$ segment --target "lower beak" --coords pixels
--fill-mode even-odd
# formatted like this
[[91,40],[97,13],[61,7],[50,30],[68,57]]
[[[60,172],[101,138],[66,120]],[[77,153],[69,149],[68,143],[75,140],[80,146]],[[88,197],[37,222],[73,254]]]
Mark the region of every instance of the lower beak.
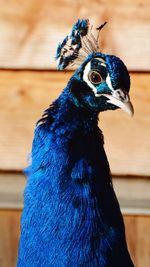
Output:
[[134,109],[132,103],[131,104],[130,99],[128,93],[120,89],[117,89],[116,91],[115,89],[111,95],[109,94],[104,94],[102,95],[106,97],[110,100],[107,100],[107,102],[112,104],[118,107],[119,107],[126,112],[131,116],[135,115],[134,114]]

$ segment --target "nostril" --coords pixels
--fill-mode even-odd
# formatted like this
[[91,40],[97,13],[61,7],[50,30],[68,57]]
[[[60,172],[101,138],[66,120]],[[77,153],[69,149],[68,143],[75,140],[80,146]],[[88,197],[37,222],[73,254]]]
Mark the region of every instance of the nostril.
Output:
[[121,94],[120,90],[117,90],[117,94],[120,95]]
[[123,92],[119,89],[117,89],[116,92],[118,96],[121,96]]
[[120,89],[118,89],[114,92],[116,93],[116,98],[117,96],[120,100],[124,101],[127,101],[128,100],[128,96],[125,92]]

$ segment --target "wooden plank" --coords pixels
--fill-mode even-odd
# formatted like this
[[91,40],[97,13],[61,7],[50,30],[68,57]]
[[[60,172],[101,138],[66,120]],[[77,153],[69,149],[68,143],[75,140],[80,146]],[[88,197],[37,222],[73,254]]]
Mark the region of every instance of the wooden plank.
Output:
[[144,177],[135,177],[131,178],[127,177],[113,177],[113,182],[115,191],[123,214],[132,215],[150,215],[150,179],[144,179]]
[[[150,257],[150,249],[149,251],[150,245],[150,216],[124,216],[125,223],[126,229],[126,233],[129,250],[136,267],[149,267]],[[0,267],[15,267],[16,264],[18,245],[20,226],[20,217],[21,213],[20,211],[4,210],[0,210],[0,237],[1,235],[0,242]],[[7,256],[5,255],[7,250]]]
[[7,0],[2,3],[0,11],[0,68],[35,68],[37,69],[56,68],[56,64],[54,60],[55,53],[58,42],[63,40],[65,36],[69,33],[73,23],[79,18],[88,18],[97,26],[107,20],[108,25],[101,34],[100,45],[102,52],[118,55],[125,61],[130,70],[150,70],[149,60],[150,48],[150,34],[149,36],[150,28],[150,5],[149,0],[145,0],[141,2],[141,0],[115,0],[117,1],[109,0],[102,1],[94,0],[91,5],[91,0],[76,1],[54,0],[56,1],[48,0],[44,1],[40,0],[27,0],[11,1]]
[[124,216],[126,230],[126,234],[128,246],[129,250],[131,253],[132,258],[136,267],[141,267],[141,266],[145,267],[149,267],[150,259],[150,217],[138,216]]
[[[129,178],[113,177],[113,182],[115,191],[117,195],[121,208],[123,214],[126,214],[150,215],[150,179],[145,179],[142,177],[137,179],[135,178]],[[26,181],[26,179],[23,174],[19,173],[0,173],[0,209],[23,209],[23,193]]]
[[21,212],[19,211],[10,211],[0,210],[0,266],[3,267],[14,267],[16,266],[16,262],[18,250],[18,243],[20,231],[20,218]]
[[26,178],[23,174],[19,173],[0,173],[0,209],[22,209],[23,207],[23,194],[26,182]]
[[[27,165],[27,155],[30,151],[35,122],[40,118],[43,111],[60,93],[71,75],[71,73],[53,72],[5,71],[0,71],[0,101],[1,105],[0,114],[0,123],[1,127],[0,136],[0,170],[20,170]],[[111,168],[113,174],[122,175],[133,175],[150,176],[150,156],[149,158],[150,148],[149,138],[150,134],[150,122],[149,118],[150,114],[150,86],[150,74],[131,74],[132,85],[131,98],[135,108],[135,115],[133,119],[130,119],[127,114],[121,111],[122,110],[105,112],[100,115],[100,126],[103,131],[105,138],[105,148],[107,152]]]

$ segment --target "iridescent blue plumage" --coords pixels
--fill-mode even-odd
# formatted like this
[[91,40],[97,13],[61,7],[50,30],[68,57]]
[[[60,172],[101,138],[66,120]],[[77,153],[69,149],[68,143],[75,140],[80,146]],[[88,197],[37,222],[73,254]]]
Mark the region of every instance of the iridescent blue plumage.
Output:
[[35,130],[35,134],[32,149],[32,163],[28,170],[28,178],[24,196],[24,208],[21,223],[21,233],[18,263],[17,267],[130,267],[134,267],[129,255],[126,243],[124,225],[118,202],[116,198],[112,183],[109,165],[104,149],[104,144],[102,132],[98,127],[98,116],[99,112],[109,109],[115,109],[119,107],[132,111],[132,107],[128,97],[130,82],[129,75],[125,66],[120,59],[94,51],[90,54],[76,71],[59,97],[45,112],[43,118],[39,121]]

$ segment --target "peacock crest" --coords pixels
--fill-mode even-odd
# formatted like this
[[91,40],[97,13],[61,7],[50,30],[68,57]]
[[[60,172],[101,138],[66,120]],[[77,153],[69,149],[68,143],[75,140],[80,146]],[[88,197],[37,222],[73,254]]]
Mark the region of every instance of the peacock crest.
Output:
[[97,36],[97,37],[94,36],[93,31],[93,25],[91,25],[88,19],[86,20],[79,20],[74,24],[71,32],[69,36],[68,34],[63,41],[63,42],[58,45],[56,54],[56,58],[58,61],[58,69],[62,70],[69,66],[78,65],[82,64],[82,63],[90,53],[96,52],[95,53],[99,51],[99,47],[98,42],[99,38],[99,34],[102,28],[105,26],[106,22],[95,29],[98,31]]

